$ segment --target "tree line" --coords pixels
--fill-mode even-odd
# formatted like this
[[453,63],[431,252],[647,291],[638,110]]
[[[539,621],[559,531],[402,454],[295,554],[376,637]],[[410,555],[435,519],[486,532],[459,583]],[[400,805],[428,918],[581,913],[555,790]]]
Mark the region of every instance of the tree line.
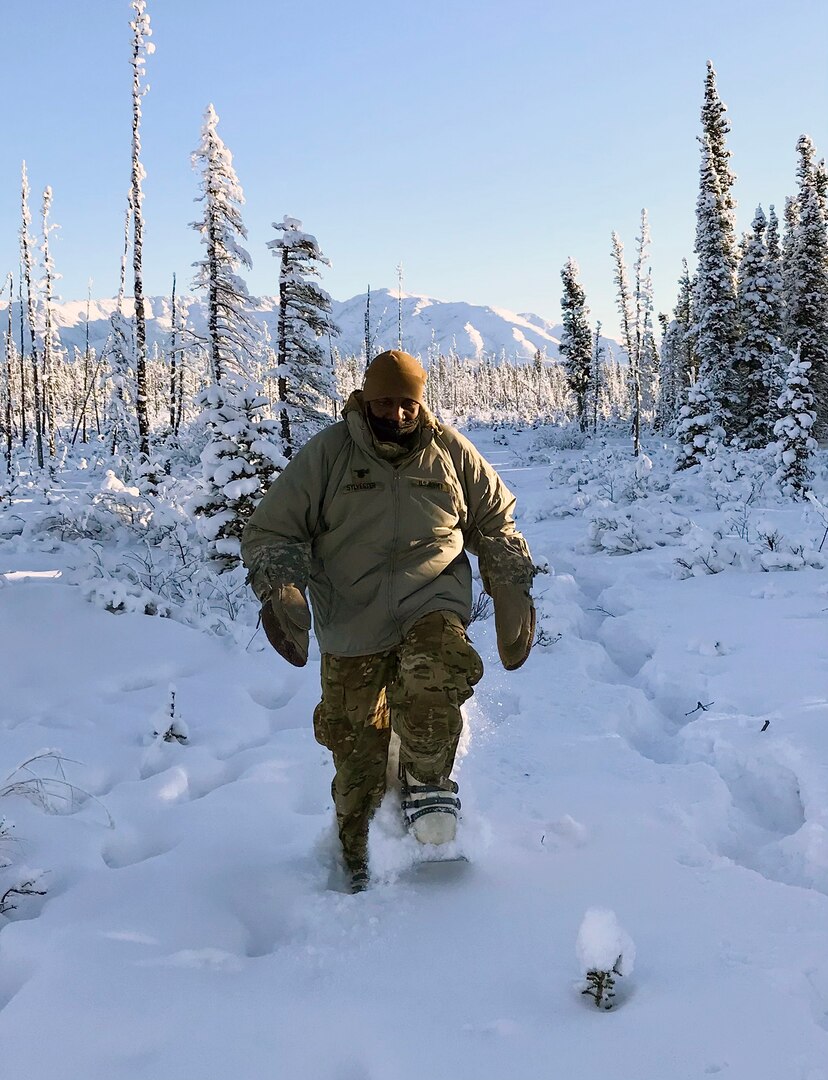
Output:
[[[809,136],[803,134],[797,142],[797,192],[786,199],[782,228],[773,206],[756,209],[749,229],[737,238],[733,174],[726,140],[731,128],[719,93],[713,64],[708,61],[701,115],[699,191],[696,207],[695,270],[691,275],[685,259],[673,314],[659,314],[660,344],[655,339],[647,214],[643,210],[632,273],[627,272],[621,238],[612,234],[612,257],[623,343],[628,359],[627,394],[634,452],[639,454],[642,423],[674,436],[678,445],[677,468],[688,468],[714,456],[723,444],[747,449],[775,447],[780,485],[794,496],[803,496],[811,479],[810,458],[818,446],[814,434],[828,435],[828,173]],[[580,426],[586,430],[591,400],[599,385],[603,370],[592,344],[585,294],[579,282],[577,264],[570,258],[562,270],[564,332],[561,347]]]

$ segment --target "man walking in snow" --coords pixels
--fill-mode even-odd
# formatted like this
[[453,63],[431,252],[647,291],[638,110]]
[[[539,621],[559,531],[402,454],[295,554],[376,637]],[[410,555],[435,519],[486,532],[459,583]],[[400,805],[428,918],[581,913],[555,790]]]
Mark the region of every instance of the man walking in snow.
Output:
[[253,590],[262,603],[262,619],[269,641],[290,663],[302,667],[307,661],[311,617],[304,594],[308,588],[321,652],[322,699],[314,712],[314,736],[333,753],[335,773],[332,789],[344,858],[355,892],[368,882],[367,841],[369,823],[384,794],[391,731],[399,735],[402,806],[411,831],[421,843],[442,844],[454,839],[459,801],[451,774],[462,726],[460,707],[483,675],[483,663],[466,635],[472,601],[470,564],[465,549],[476,555],[485,590],[493,597],[499,654],[507,670],[517,669],[527,658],[534,637],[535,615],[530,590],[534,569],[529,550],[513,521],[514,497],[471,443],[454,430],[439,423],[423,404],[426,373],[412,356],[396,349],[378,355],[367,368],[363,389],[350,395],[341,420],[310,439],[276,479],[243,530],[242,554]]

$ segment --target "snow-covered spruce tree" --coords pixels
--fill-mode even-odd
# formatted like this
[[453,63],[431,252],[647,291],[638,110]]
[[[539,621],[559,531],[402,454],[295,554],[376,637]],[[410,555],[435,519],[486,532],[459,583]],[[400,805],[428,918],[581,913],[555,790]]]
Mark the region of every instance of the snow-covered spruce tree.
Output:
[[695,249],[698,260],[693,298],[693,324],[691,328],[693,347],[698,357],[698,376],[695,386],[682,407],[676,434],[680,442],[679,469],[701,460],[701,453],[714,454],[716,443],[724,438],[738,405],[733,376],[733,359],[738,338],[735,280],[729,218],[725,211],[708,139],[705,134],[702,138],[702,163],[700,185],[696,207],[696,234]]
[[809,137],[803,134],[796,145],[799,158],[798,174],[797,221],[789,257],[786,323],[787,344],[791,350],[799,350],[800,360],[810,362],[810,381],[813,394],[819,432],[828,432],[828,237],[823,189],[824,185],[814,159],[814,146]]
[[777,400],[783,389],[785,372],[792,358],[784,343],[785,339],[785,312],[784,283],[779,223],[774,207],[772,204],[769,208],[766,237],[767,259],[767,273],[771,286],[766,298],[772,308],[771,323],[775,331],[777,346],[775,353],[767,358],[768,366],[762,377],[767,391],[766,412],[768,417],[772,417],[775,412]]
[[785,494],[797,499],[803,499],[812,479],[810,460],[818,445],[812,434],[816,418],[813,408],[814,397],[810,389],[808,374],[811,364],[797,355],[788,367],[785,380],[785,387],[777,403],[781,414],[775,425],[777,471],[775,478]]
[[[702,138],[702,153],[695,247],[698,260],[693,302],[694,324],[691,331],[699,363],[698,385],[702,383],[702,392],[687,397],[686,409],[702,408],[691,427],[695,431],[704,416],[708,418],[710,432],[716,430],[718,438],[724,438],[741,406],[733,376],[733,367],[738,331],[734,252],[730,237],[731,225],[714,167],[709,139],[705,134]],[[713,439],[705,440],[708,454],[713,448]],[[680,460],[688,462],[684,452]],[[680,425],[682,431],[690,430]]]
[[732,374],[735,348],[739,334],[736,294],[736,276],[738,257],[735,227],[735,201],[731,192],[735,179],[730,167],[730,154],[725,141],[731,127],[726,118],[726,107],[719,97],[713,64],[708,60],[704,99],[701,111],[702,133],[699,137],[701,152],[699,194],[697,202],[695,251],[698,258],[693,300],[693,323],[691,332],[699,363],[699,379],[705,382],[705,397],[715,426],[728,432],[732,415],[740,410],[738,390]]
[[685,404],[681,407],[676,428],[676,440],[679,446],[676,464],[678,470],[685,469],[700,463],[707,456],[714,456],[717,448],[724,439],[724,430],[717,425],[715,409],[704,380],[700,380],[688,389]]
[[727,148],[727,137],[732,128],[726,117],[727,107],[722,101],[718,93],[715,68],[708,59],[703,102],[701,112],[702,134],[700,142],[706,137],[709,143],[712,168],[717,178],[721,204],[723,244],[734,272],[737,259],[737,244],[735,226],[735,214],[736,204],[732,193],[735,177],[730,167],[731,152]]
[[570,389],[575,399],[577,419],[581,430],[586,432],[588,424],[587,402],[592,362],[592,336],[588,321],[588,312],[584,290],[578,280],[579,269],[575,261],[569,257],[561,273],[564,289],[561,303],[562,311],[563,331],[560,342],[559,351],[564,360],[564,364]]
[[736,365],[741,393],[742,408],[739,415],[740,427],[734,426],[733,433],[746,448],[766,447],[772,438],[774,415],[768,410],[773,372],[777,365],[782,346],[779,336],[779,314],[781,284],[774,272],[766,243],[767,221],[760,205],[756,211],[750,230],[744,237],[738,277],[738,296],[741,336],[736,352]]
[[337,395],[333,367],[320,339],[337,332],[330,320],[331,298],[312,278],[319,276],[321,266],[330,265],[313,235],[302,231],[302,221],[286,216],[281,221],[272,223],[279,235],[267,245],[275,258],[279,259],[279,308],[277,353],[280,425],[285,455],[289,457],[315,434],[330,423]]
[[209,431],[209,439],[201,455],[202,469],[202,489],[190,502],[190,509],[199,516],[199,531],[208,543],[208,552],[224,571],[240,566],[240,537],[244,526],[275,475],[287,463],[280,444],[278,422],[264,417],[271,404],[261,392],[261,385],[228,373],[221,383],[214,382],[199,395],[203,419]]
[[150,428],[147,398],[147,369],[146,324],[143,284],[143,195],[142,182],[146,175],[141,159],[141,145],[140,128],[142,116],[141,101],[149,88],[145,83],[146,58],[156,50],[150,39],[152,33],[149,16],[146,11],[146,0],[131,0],[131,5],[136,17],[129,23],[133,33],[131,65],[133,69],[132,104],[131,198],[133,230],[133,269],[135,316],[135,377],[136,381],[135,404],[141,455],[148,461],[150,454]]
[[200,194],[195,200],[203,205],[202,217],[190,224],[200,235],[206,250],[204,258],[193,264],[198,269],[193,282],[194,289],[207,291],[207,324],[212,375],[215,382],[221,383],[227,373],[247,374],[247,358],[258,335],[248,312],[250,299],[247,286],[236,271],[253,266],[250,255],[240,242],[248,237],[239,209],[244,203],[244,196],[232,164],[232,155],[217,132],[218,118],[212,103],[206,109],[199,148],[192,154],[193,167],[201,171]]
[[61,276],[56,273],[51,253],[49,239],[51,233],[60,226],[49,223],[49,214],[53,197],[51,187],[47,186],[43,192],[42,215],[42,237],[41,246],[43,275],[43,395],[49,453],[54,458],[56,452],[55,435],[55,418],[56,384],[57,370],[65,361],[64,350],[54,320],[54,283]]
[[654,419],[654,429],[661,432],[670,430],[677,414],[678,384],[678,368],[675,335],[675,321],[670,322],[666,314],[660,312],[659,319],[661,330],[661,345],[658,358],[659,378],[659,397]]
[[671,320],[665,315],[659,315],[662,330],[661,347],[659,355],[659,397],[655,423],[657,429],[661,431],[674,431],[680,409],[687,403],[688,389],[696,383],[698,367],[692,341],[691,326],[692,284],[685,258],[679,283],[679,293]]
[[682,273],[678,281],[679,291],[673,315],[677,328],[676,346],[677,350],[677,371],[678,381],[677,388],[681,393],[695,383],[698,375],[699,361],[694,347],[692,330],[693,324],[693,302],[694,282],[690,275],[686,257],[682,262]]
[[781,243],[780,264],[782,280],[783,340],[789,347],[794,339],[795,332],[789,321],[789,312],[793,309],[794,285],[796,274],[795,245],[798,222],[797,200],[795,196],[787,196],[785,200],[784,219],[784,230]]
[[201,491],[191,500],[190,509],[200,517],[199,529],[208,542],[208,551],[224,570],[239,566],[240,535],[244,525],[278,469],[286,463],[278,435],[278,424],[263,415],[269,404],[249,375],[249,357],[255,348],[255,331],[247,310],[250,301],[248,289],[236,270],[251,266],[250,256],[240,243],[247,235],[239,210],[245,199],[232,165],[232,156],[217,132],[218,117],[212,105],[207,106],[200,147],[193,155],[193,165],[201,170],[201,193],[197,198],[203,205],[203,217],[193,224],[207,249],[205,258],[194,265],[198,268],[193,287],[208,291],[208,329],[212,382],[198,397],[209,438],[201,456],[203,470]]

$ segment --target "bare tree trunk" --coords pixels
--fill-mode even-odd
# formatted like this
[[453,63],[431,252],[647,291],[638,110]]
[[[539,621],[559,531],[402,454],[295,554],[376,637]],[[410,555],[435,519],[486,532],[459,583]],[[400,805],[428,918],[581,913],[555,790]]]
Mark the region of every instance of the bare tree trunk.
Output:
[[170,353],[169,417],[171,433],[176,433],[176,410],[177,388],[176,384],[177,372],[177,361],[176,350],[177,346],[176,299],[176,276],[174,272],[172,282],[171,305],[171,330]]
[[35,420],[35,431],[37,462],[40,469],[44,468],[42,413],[39,364],[36,340],[36,331],[34,301],[32,285],[32,256],[29,229],[31,218],[28,205],[29,187],[25,161],[22,167],[22,211],[21,248],[27,297],[28,322],[31,341],[31,353],[33,388],[33,405]]
[[9,273],[7,281],[9,291],[8,312],[8,322],[5,346],[5,366],[6,386],[4,418],[6,433],[6,458],[7,474],[11,477],[12,461],[12,450],[13,446],[12,437],[12,353],[13,349],[12,324],[13,277]]
[[42,213],[44,280],[44,297],[45,319],[43,363],[43,388],[45,427],[48,440],[49,456],[54,459],[56,452],[55,438],[54,373],[54,358],[52,354],[52,337],[53,269],[51,263],[49,248],[49,236],[50,228],[48,219],[52,196],[51,187],[44,189]]
[[28,436],[26,406],[27,402],[26,393],[24,337],[23,279],[23,268],[21,259],[20,272],[18,286],[20,351],[19,355],[21,408],[21,443],[24,448],[27,444]]
[[612,233],[613,255],[616,266],[615,282],[618,288],[617,302],[622,321],[624,344],[628,354],[630,369],[631,402],[633,415],[632,422],[633,450],[637,457],[640,453],[640,371],[639,367],[640,355],[640,344],[636,338],[640,338],[640,329],[632,327],[631,301],[624,260],[623,246],[617,234]]
[[90,279],[88,286],[88,291],[86,311],[85,330],[85,344],[83,374],[84,396],[81,415],[82,433],[82,440],[85,445],[88,437],[86,422],[88,396],[87,387],[89,383],[90,354],[89,347],[89,324],[91,301],[91,288],[92,284]]
[[133,76],[132,99],[132,164],[131,181],[133,216],[133,258],[136,346],[136,412],[141,454],[148,461],[150,454],[147,379],[146,324],[142,274],[143,219],[142,210],[143,197],[142,180],[146,176],[141,160],[140,124],[141,120],[141,99],[148,89],[142,85],[147,52],[153,51],[144,40],[150,36],[149,18],[145,13],[145,0],[133,0],[132,5],[136,12],[136,19],[131,24],[134,33],[132,58]]
[[403,267],[401,262],[397,265],[398,287],[398,349],[402,350],[403,346],[402,321],[402,293]]

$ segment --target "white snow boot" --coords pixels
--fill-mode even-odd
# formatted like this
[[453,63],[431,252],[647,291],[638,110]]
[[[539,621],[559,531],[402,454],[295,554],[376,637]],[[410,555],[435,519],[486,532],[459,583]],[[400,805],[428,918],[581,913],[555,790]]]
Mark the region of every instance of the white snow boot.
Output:
[[455,840],[458,812],[462,804],[456,794],[458,786],[451,780],[452,789],[448,790],[433,784],[422,784],[401,766],[400,775],[402,794],[402,808],[408,828],[418,841],[424,844],[441,845]]

